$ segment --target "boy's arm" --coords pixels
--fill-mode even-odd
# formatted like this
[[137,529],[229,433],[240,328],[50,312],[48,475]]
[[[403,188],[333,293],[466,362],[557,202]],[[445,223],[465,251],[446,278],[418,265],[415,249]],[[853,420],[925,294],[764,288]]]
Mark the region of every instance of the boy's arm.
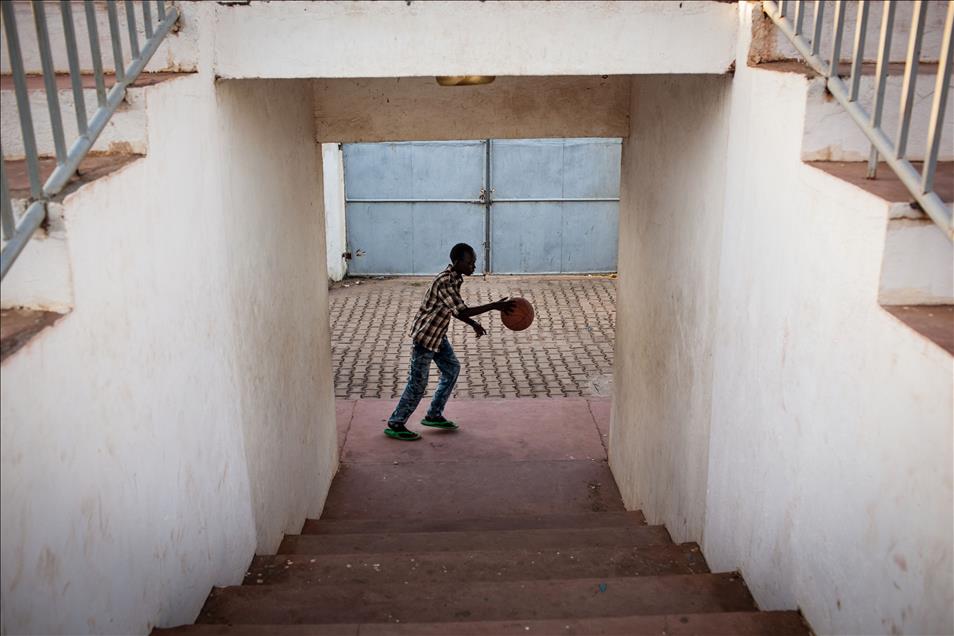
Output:
[[500,300],[489,304],[472,307],[466,307],[461,309],[455,314],[459,319],[463,320],[494,310],[507,314],[513,311],[514,301],[504,298]]
[[478,338],[486,334],[486,330],[477,322],[467,317],[462,317],[455,314],[455,318],[468,325],[473,328]]

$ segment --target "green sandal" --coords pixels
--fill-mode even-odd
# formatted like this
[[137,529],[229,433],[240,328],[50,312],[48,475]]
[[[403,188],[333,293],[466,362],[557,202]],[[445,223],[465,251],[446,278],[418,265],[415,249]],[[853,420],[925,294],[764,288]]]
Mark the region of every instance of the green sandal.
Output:
[[405,441],[413,441],[420,440],[421,436],[419,433],[405,429],[406,430],[397,431],[388,427],[384,429],[385,435],[394,439]]
[[452,421],[444,419],[440,420],[431,420],[426,417],[420,423],[425,426],[448,430],[456,430],[460,428]]

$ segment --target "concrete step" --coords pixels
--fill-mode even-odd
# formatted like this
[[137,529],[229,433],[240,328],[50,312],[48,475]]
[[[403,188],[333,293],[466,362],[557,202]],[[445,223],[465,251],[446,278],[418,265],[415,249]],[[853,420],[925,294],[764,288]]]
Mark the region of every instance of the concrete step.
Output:
[[[147,147],[146,94],[148,87],[187,75],[186,73],[142,73],[127,91],[124,101],[118,108],[93,146],[93,152],[110,153],[146,153]],[[14,88],[11,75],[0,76],[0,105],[5,115],[0,125],[0,138],[5,158],[21,158],[25,155]],[[43,78],[39,76],[29,76],[27,82],[33,124],[39,154],[53,156],[55,152]],[[78,137],[74,98],[69,76],[60,74],[56,77],[58,95],[67,147]],[[92,117],[98,104],[94,76],[85,74],[82,78],[87,117]],[[116,82],[112,75],[106,75],[106,91]]]
[[641,511],[538,515],[516,515],[473,518],[426,519],[387,519],[351,520],[307,519],[300,534],[342,534],[384,532],[391,533],[418,532],[436,532],[535,529],[628,527],[635,525],[645,525],[645,518]]
[[[785,61],[758,64],[757,68],[768,71],[796,73],[806,76],[808,83],[801,155],[803,161],[829,161],[866,162],[869,156],[870,141],[839,103],[827,91],[824,78],[817,75],[813,69],[802,62]],[[938,65],[934,62],[919,65],[909,139],[906,156],[912,160],[923,160],[927,148],[928,132]],[[889,64],[882,116],[882,128],[893,139],[897,130],[899,108],[901,101],[904,64]],[[874,64],[865,64],[862,69],[859,92],[859,103],[871,113],[873,109],[876,81]],[[954,103],[950,100],[946,104],[943,134],[944,139],[954,138]],[[954,161],[954,144],[940,144],[939,161]],[[849,65],[841,65],[842,74],[850,73]]]
[[621,496],[605,461],[577,460],[537,461],[455,461],[399,464],[342,464],[332,484],[321,519],[347,520],[479,517],[521,515],[574,514],[592,512],[624,512]]
[[879,303],[883,305],[933,305],[954,304],[954,270],[951,266],[954,261],[954,246],[942,229],[929,219],[889,219],[886,232],[879,290]]
[[894,306],[884,306],[885,310],[906,326],[943,349],[949,354],[954,356],[954,304],[945,305],[911,306],[904,305]]
[[350,534],[338,535],[286,535],[279,548],[278,554],[341,554],[457,551],[464,548],[474,550],[507,549],[557,549],[575,547],[639,547],[672,543],[665,526],[634,526],[617,528],[500,530],[496,531]]
[[12,355],[42,331],[62,318],[64,314],[49,311],[22,309],[2,309],[0,313],[0,362]]
[[453,622],[461,621],[561,619],[745,611],[755,611],[755,603],[741,578],[734,574],[696,574],[688,575],[591,579],[571,579],[540,581],[440,583],[409,586],[352,584],[264,586],[239,586],[213,589],[196,622],[221,623],[277,624],[377,622]]
[[[137,154],[115,154],[111,155],[90,155],[85,158],[78,171],[56,199],[47,205],[47,222],[37,230],[4,279],[0,292],[0,306],[5,308],[20,307],[64,313],[73,307],[73,278],[65,219],[68,207],[65,198],[84,185],[116,173],[142,156]],[[26,210],[30,191],[25,160],[5,160],[14,213],[18,220]],[[55,168],[55,160],[47,158],[40,161],[40,176],[44,181]]]
[[606,618],[512,621],[481,621],[449,623],[397,623],[282,625],[217,625],[211,624],[191,625],[168,629],[155,629],[152,633],[157,636],[175,635],[192,636],[258,636],[264,633],[280,636],[446,636],[513,636],[529,634],[540,636],[691,636],[724,636],[730,634],[738,636],[808,636],[811,632],[797,612],[725,612],[669,615],[627,616]]
[[254,559],[245,578],[245,585],[267,585],[295,583],[331,584],[336,583],[372,583],[417,584],[422,582],[499,581],[641,576],[676,574],[708,573],[709,569],[697,545],[690,543],[639,547],[579,547],[555,549],[473,550],[434,552],[419,551],[398,553],[315,555],[281,555],[259,556]]
[[[954,303],[954,274],[950,265],[954,260],[954,246],[939,227],[917,208],[910,205],[913,196],[888,165],[879,163],[876,179],[866,179],[867,164],[863,162],[809,162],[809,165],[884,200],[888,219],[884,243],[883,257],[878,299],[881,305],[942,305]],[[954,201],[954,162],[940,162],[936,168],[935,190],[944,202]],[[917,169],[922,170],[920,162],[914,164]]]

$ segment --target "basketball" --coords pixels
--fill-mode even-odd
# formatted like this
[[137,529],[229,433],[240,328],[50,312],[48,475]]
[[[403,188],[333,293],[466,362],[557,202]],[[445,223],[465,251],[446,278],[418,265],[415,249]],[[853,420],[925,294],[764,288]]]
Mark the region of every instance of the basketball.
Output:
[[524,330],[530,326],[534,319],[534,309],[530,302],[523,298],[512,298],[514,304],[513,311],[508,314],[501,311],[501,318],[504,325],[511,330],[516,331],[520,331]]

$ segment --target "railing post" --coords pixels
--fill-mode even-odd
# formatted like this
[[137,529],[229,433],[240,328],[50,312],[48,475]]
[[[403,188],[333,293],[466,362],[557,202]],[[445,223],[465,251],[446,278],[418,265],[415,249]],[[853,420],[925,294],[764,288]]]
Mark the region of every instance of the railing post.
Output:
[[115,2],[109,1],[106,5],[107,10],[110,34],[114,60],[114,67],[115,76],[118,81],[123,81],[125,76],[123,54],[117,14]]
[[15,8],[13,2],[0,2],[0,8],[2,12],[4,28],[6,35],[11,68],[14,84],[23,144],[32,198],[39,198],[42,194],[42,184],[40,180],[37,148],[27,87],[15,14]]
[[835,0],[834,29],[830,62],[828,69],[828,77],[837,76],[839,68],[845,19],[844,0]]
[[[893,25],[896,7],[896,2],[892,0],[885,0],[884,3],[875,81],[875,101],[870,124],[875,128],[880,128],[886,87],[887,73],[890,62],[890,55]],[[866,178],[871,179],[876,178],[879,153],[873,143],[870,148]]]
[[95,7],[92,0],[84,0],[84,6],[92,60],[98,103],[99,108],[106,106],[106,94],[101,51],[99,40],[98,29],[95,13]]
[[60,0],[60,7],[66,43],[71,82],[74,99],[75,114],[79,133],[85,135],[87,128],[87,117],[82,82],[81,70],[79,64],[74,22],[70,0]]
[[950,83],[952,78],[952,66],[954,66],[954,45],[951,40],[954,35],[954,0],[949,0],[945,23],[945,27],[939,59],[939,66],[935,85],[934,96],[929,123],[927,150],[924,163],[922,185],[922,191],[926,193],[933,190],[935,174],[939,149],[941,142],[947,97]]
[[869,10],[869,2],[865,0],[859,0],[851,73],[849,100],[853,102],[857,100],[861,76],[864,57],[864,50]]
[[914,98],[923,32],[928,4],[920,0],[915,0],[908,46],[899,113],[899,124],[896,145],[896,158],[905,158],[911,117],[913,109]]
[[53,64],[46,19],[44,3],[39,0],[33,0],[32,4],[40,54],[43,77],[54,142],[57,163],[62,164],[66,159],[66,148],[56,82],[55,68]]

